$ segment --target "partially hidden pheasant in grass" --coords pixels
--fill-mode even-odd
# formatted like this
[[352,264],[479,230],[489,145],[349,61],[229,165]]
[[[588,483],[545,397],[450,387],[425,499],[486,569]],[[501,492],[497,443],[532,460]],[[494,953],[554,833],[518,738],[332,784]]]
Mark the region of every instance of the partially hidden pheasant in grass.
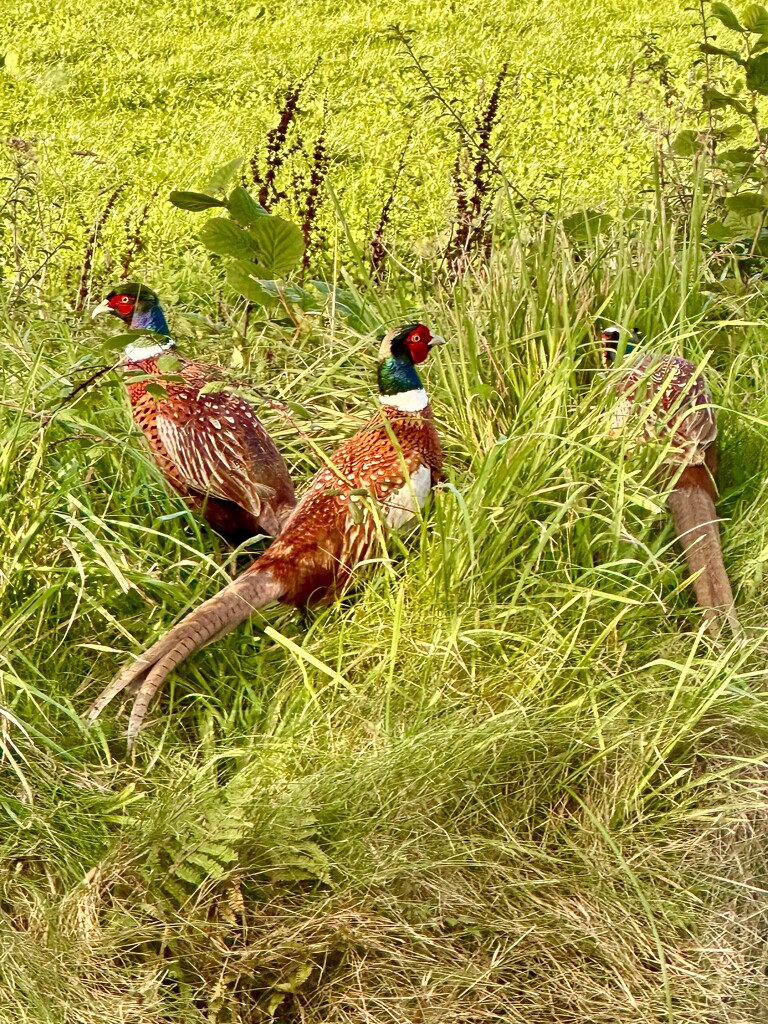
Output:
[[93,317],[106,313],[117,316],[132,329],[154,332],[125,348],[121,362],[135,422],[140,427],[168,484],[208,521],[211,527],[231,542],[238,543],[258,534],[277,535],[296,503],[294,489],[285,462],[248,400],[224,388],[201,394],[205,385],[223,380],[219,369],[182,358],[176,351],[158,296],[143,285],[127,281],[111,291],[93,311]]
[[622,433],[635,413],[639,418],[645,440],[659,439],[669,443],[666,465],[675,482],[667,499],[677,535],[685,554],[697,601],[703,611],[709,632],[717,636],[726,622],[736,635],[740,630],[732,590],[723,559],[718,519],[716,511],[717,431],[716,412],[704,378],[695,364],[679,356],[634,351],[642,342],[637,329],[627,332],[616,325],[602,331],[603,359],[606,365],[614,366],[620,349],[629,357],[618,366],[615,387],[618,399],[613,415],[611,433]]
[[441,477],[443,454],[428,399],[414,364],[425,361],[432,347],[444,341],[421,324],[411,324],[389,333],[381,343],[378,366],[380,409],[367,425],[342,445],[314,478],[273,544],[242,575],[179,622],[134,662],[126,666],[90,707],[86,717],[93,722],[112,699],[124,690],[135,696],[128,729],[129,748],[139,731],[149,703],[171,672],[189,656],[247,619],[253,612],[274,601],[298,606],[331,600],[345,588],[355,567],[375,552],[382,524],[394,529],[408,522],[424,504],[430,489]]

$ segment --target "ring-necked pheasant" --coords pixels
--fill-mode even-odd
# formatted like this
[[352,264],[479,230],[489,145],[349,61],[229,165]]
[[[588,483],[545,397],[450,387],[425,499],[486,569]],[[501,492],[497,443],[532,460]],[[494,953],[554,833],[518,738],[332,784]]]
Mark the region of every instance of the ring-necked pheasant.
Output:
[[144,329],[156,334],[125,348],[121,364],[127,375],[127,389],[135,421],[147,438],[153,455],[168,483],[224,537],[236,544],[259,533],[277,535],[296,503],[292,482],[282,457],[248,401],[226,389],[200,394],[206,384],[222,380],[223,374],[216,368],[184,359],[177,355],[158,296],[143,285],[127,282],[112,290],[92,312],[92,318],[107,312],[118,317],[132,329]]
[[[715,409],[703,376],[695,364],[681,357],[648,352],[635,354],[620,366],[620,372],[614,384],[618,399],[613,415],[611,434],[620,434],[635,411],[640,418],[644,439],[669,441],[666,463],[675,480],[668,502],[677,535],[685,554],[697,601],[703,610],[709,631],[716,635],[725,621],[736,634],[739,629],[730,582],[724,565],[715,503],[717,495],[715,477],[717,465],[716,443],[717,427]],[[616,325],[602,331],[603,359],[607,366],[614,366],[620,345],[627,355],[642,342],[637,328],[627,332]]]
[[324,468],[318,471],[278,537],[244,573],[186,617],[131,664],[125,667],[90,707],[86,717],[92,722],[115,696],[125,690],[136,694],[128,729],[128,744],[132,745],[149,704],[169,674],[191,654],[247,619],[253,612],[274,601],[300,606],[331,599],[345,588],[356,565],[369,557],[376,548],[382,522],[394,529],[406,523],[422,507],[433,484],[440,479],[443,455],[429,402],[414,364],[424,362],[433,346],[444,341],[421,324],[411,324],[391,332],[382,340],[378,365],[379,399],[382,407],[366,426],[340,446]]

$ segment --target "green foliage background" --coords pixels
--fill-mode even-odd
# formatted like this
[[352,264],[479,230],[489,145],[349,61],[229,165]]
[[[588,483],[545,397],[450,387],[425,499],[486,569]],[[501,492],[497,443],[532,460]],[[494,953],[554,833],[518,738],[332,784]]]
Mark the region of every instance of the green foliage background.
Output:
[[[675,4],[592,1],[587,3],[410,2],[385,5],[299,0],[249,6],[236,0],[113,4],[98,0],[64,4],[21,2],[5,10],[3,46],[11,53],[0,79],[0,116],[10,134],[37,138],[56,173],[46,182],[57,200],[69,203],[90,223],[104,188],[125,181],[130,185],[123,203],[139,207],[152,190],[202,186],[213,168],[238,155],[251,155],[275,120],[276,105],[289,85],[312,72],[304,104],[318,125],[326,118],[333,182],[354,226],[372,228],[408,135],[412,132],[396,221],[407,234],[429,235],[446,230],[447,180],[455,158],[455,132],[414,74],[388,27],[396,21],[408,32],[447,96],[466,109],[507,60],[513,81],[505,90],[498,144],[508,176],[529,195],[553,203],[564,193],[569,206],[597,202],[612,206],[647,174],[651,137],[637,119],[641,110],[653,124],[670,120],[664,90],[645,68],[639,37],[653,35],[664,52],[672,55],[672,69],[684,97],[694,94],[686,75],[695,14]],[[188,231],[188,220],[163,207],[151,219],[152,244],[159,255],[171,254],[177,236]]]

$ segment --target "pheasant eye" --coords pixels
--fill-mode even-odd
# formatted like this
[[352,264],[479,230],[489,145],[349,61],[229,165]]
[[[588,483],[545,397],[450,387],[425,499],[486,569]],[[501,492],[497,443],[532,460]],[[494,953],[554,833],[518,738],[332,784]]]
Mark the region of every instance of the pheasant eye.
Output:
[[430,336],[428,329],[422,325],[413,329],[408,335],[406,341],[407,346],[414,363],[420,363],[425,361],[428,357]]

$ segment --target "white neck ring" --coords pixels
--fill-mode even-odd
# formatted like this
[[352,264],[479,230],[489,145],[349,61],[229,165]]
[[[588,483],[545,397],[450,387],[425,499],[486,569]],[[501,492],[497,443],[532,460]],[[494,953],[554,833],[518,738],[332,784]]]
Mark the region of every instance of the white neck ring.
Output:
[[379,400],[382,405],[386,407],[392,407],[403,412],[418,412],[423,410],[428,406],[429,402],[425,389],[421,388],[390,395],[379,394]]
[[126,346],[123,353],[123,362],[127,363],[140,362],[149,359],[156,358],[169,351],[173,346],[173,341],[169,340],[164,343],[157,343],[145,346],[131,345]]

